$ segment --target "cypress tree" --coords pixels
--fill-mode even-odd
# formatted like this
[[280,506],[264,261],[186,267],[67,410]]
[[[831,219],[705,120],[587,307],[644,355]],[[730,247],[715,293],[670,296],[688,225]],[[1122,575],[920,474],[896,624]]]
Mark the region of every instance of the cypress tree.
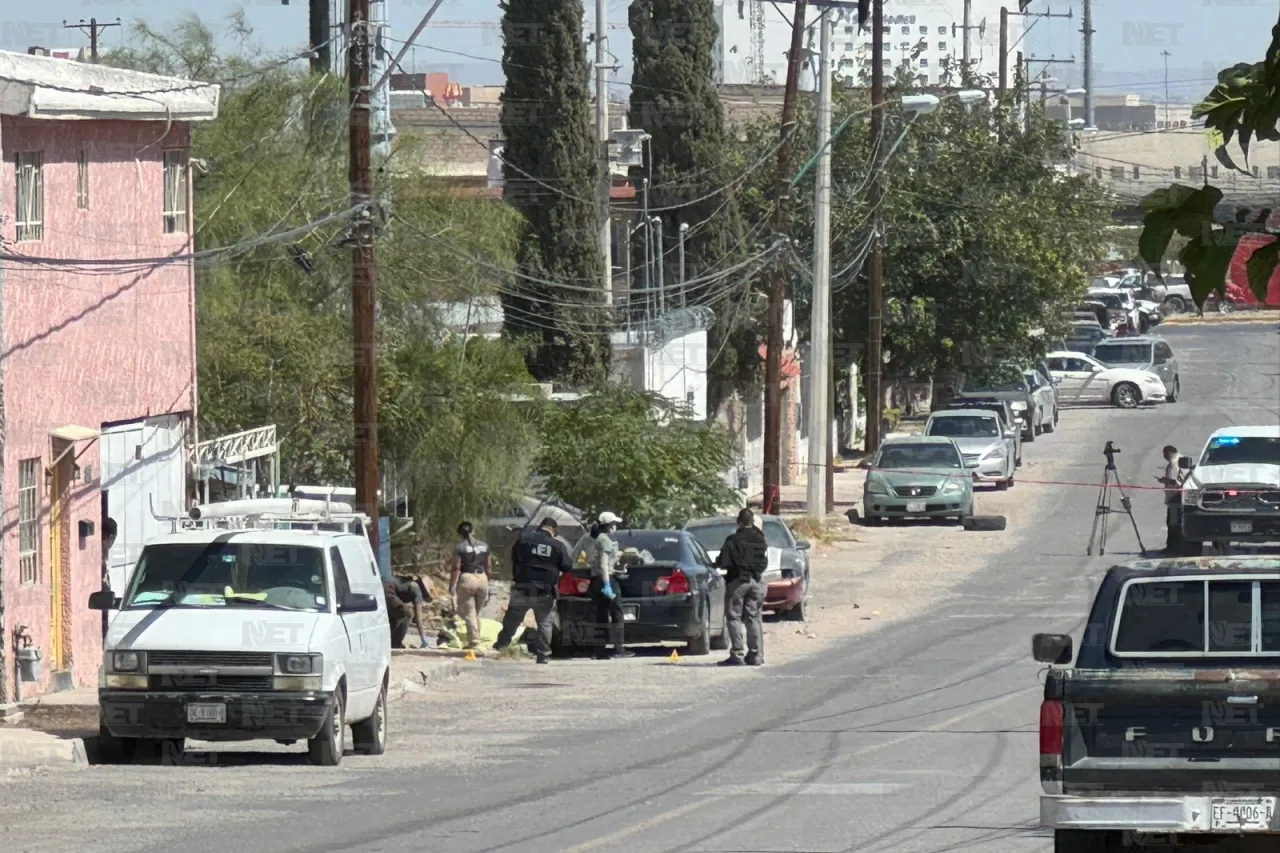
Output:
[[706,278],[742,259],[741,225],[733,189],[725,189],[735,178],[727,164],[728,147],[723,107],[714,80],[714,49],[718,31],[712,0],[633,0],[628,14],[633,40],[633,73],[629,120],[631,127],[644,130],[652,137],[645,151],[646,163],[638,175],[650,179],[649,203],[663,221],[664,280],[668,291],[666,307],[715,303],[716,323],[710,334],[710,410],[714,410],[735,387],[746,383],[755,367],[754,335],[742,333],[752,322],[750,310],[734,310],[733,302],[725,298],[728,288],[737,288],[738,300],[746,296],[742,280],[722,280],[680,287],[677,245],[680,224],[689,224],[686,245],[686,279]]
[[597,239],[594,193],[597,171],[594,117],[589,88],[589,69],[582,29],[582,0],[502,0],[504,44],[503,67],[506,76],[501,122],[504,138],[504,199],[522,214],[526,224],[517,253],[518,276],[503,296],[507,334],[534,336],[538,342],[529,359],[530,372],[540,381],[563,380],[584,384],[605,379],[610,355],[600,282],[603,272]]

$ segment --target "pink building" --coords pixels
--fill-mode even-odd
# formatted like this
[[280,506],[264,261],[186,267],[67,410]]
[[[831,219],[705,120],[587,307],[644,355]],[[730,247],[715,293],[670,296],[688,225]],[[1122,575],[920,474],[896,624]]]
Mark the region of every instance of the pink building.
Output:
[[[0,527],[0,702],[74,686],[96,686],[102,657],[102,614],[87,609],[87,597],[103,583],[103,528],[108,516],[117,523],[117,539],[108,556],[112,588],[120,592],[142,540],[159,531],[154,514],[178,514],[185,501],[191,424],[196,403],[189,123],[216,119],[219,87],[55,58],[0,52],[0,419],[3,523]],[[30,645],[41,657],[39,679],[20,680],[15,645]]]

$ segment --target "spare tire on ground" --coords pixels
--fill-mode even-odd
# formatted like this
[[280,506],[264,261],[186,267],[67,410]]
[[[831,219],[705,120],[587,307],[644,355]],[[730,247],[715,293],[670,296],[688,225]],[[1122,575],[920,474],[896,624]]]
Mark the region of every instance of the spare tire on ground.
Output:
[[995,515],[974,515],[964,518],[962,524],[964,529],[970,531],[1002,531],[1006,529],[1007,520],[1005,516]]

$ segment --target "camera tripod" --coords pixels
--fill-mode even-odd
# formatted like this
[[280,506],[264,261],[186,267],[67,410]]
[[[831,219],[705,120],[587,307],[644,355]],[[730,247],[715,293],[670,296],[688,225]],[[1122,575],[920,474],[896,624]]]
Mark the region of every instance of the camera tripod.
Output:
[[[1109,440],[1103,451],[1107,461],[1095,511],[1095,516],[1088,546],[1087,555],[1092,556],[1096,541],[1099,555],[1105,555],[1106,551],[1108,519],[1111,514],[1123,513],[1128,516],[1135,533],[1142,556],[1147,556],[1147,550],[1142,541],[1138,526],[1132,512],[1131,502],[1120,481],[1114,460],[1114,454],[1120,452]],[[1112,488],[1119,493],[1122,509],[1118,510],[1112,508],[1111,499]]]

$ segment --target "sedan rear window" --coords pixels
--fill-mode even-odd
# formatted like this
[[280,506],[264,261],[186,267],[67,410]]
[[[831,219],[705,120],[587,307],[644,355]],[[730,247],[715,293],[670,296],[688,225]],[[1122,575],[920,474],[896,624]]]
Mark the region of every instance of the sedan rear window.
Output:
[[1001,433],[995,417],[969,416],[949,416],[932,419],[926,434],[934,436],[955,437],[999,437]]
[[1094,349],[1093,357],[1107,365],[1135,364],[1149,364],[1152,360],[1152,347],[1150,343],[1101,343]]
[[[1271,656],[1280,655],[1280,580],[1262,580],[1246,578],[1187,579],[1186,580],[1134,581],[1126,589],[1112,639],[1112,653],[1122,657],[1192,657]],[[1255,600],[1259,602],[1260,621],[1254,622]]]

